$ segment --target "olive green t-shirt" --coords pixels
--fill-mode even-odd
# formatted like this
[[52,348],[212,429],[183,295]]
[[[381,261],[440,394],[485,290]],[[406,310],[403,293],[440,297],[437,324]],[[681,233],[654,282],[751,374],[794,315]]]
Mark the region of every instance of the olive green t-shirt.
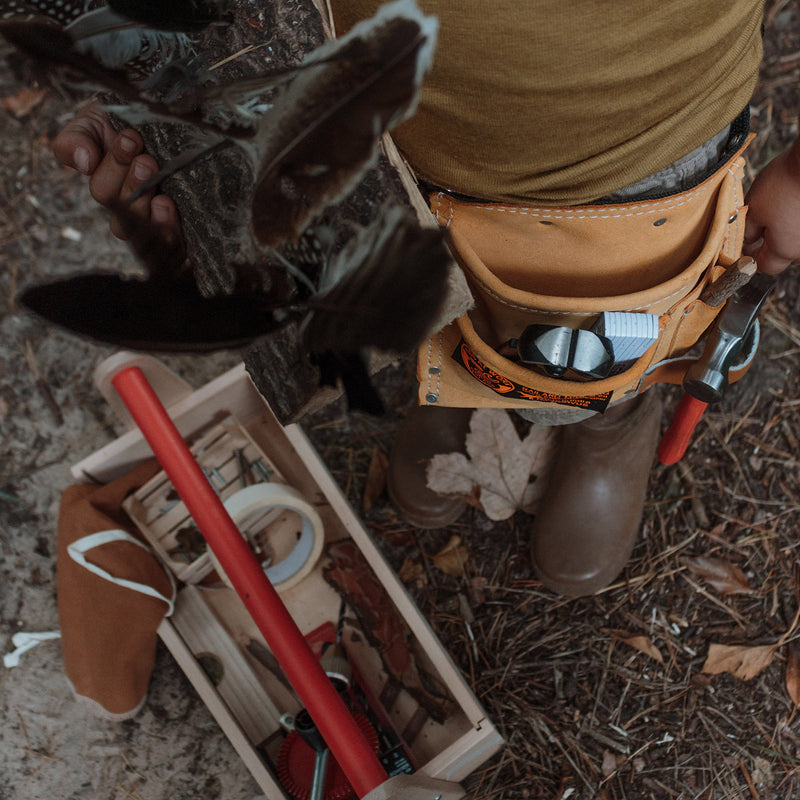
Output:
[[[760,28],[764,0],[571,0],[417,0],[423,12],[439,17],[440,31],[433,66],[424,83],[420,105],[414,117],[394,130],[394,140],[419,178],[456,192],[491,200],[549,205],[586,203],[656,172],[699,146],[737,117],[751,99],[762,55]],[[337,35],[346,32],[357,21],[371,16],[381,4],[380,0],[332,0]]]

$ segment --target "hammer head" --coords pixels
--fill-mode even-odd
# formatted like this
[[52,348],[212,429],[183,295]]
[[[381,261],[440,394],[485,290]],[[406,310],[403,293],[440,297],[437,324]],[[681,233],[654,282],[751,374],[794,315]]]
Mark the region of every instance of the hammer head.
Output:
[[719,401],[728,385],[728,373],[748,342],[752,343],[755,334],[757,313],[775,283],[775,277],[758,272],[747,283],[738,289],[728,301],[725,308],[717,318],[708,335],[705,349],[701,357],[690,366],[683,381],[683,388],[690,395],[706,403],[713,403]]

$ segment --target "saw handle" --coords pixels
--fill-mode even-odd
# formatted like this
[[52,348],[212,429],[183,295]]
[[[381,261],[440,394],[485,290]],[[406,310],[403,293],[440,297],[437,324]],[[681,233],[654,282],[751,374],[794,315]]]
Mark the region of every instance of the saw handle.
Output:
[[677,463],[685,453],[694,431],[709,403],[705,402],[685,393],[680,402],[670,425],[660,441],[657,452],[660,463],[670,465]]

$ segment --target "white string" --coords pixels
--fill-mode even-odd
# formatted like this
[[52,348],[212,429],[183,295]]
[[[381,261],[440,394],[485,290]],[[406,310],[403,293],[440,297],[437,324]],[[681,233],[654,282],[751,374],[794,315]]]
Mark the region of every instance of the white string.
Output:
[[31,649],[43,641],[58,639],[61,635],[59,631],[53,632],[43,632],[37,633],[19,632],[13,635],[12,642],[16,649],[14,651],[3,656],[3,663],[6,668],[11,668],[19,665],[20,656],[25,652]]
[[91,534],[75,541],[67,547],[68,554],[74,561],[96,575],[113,583],[164,601],[168,606],[167,617],[173,613],[177,589],[174,579],[169,570],[165,570],[172,587],[172,597],[168,598],[149,585],[117,577],[87,560],[84,554],[89,550],[107,543],[118,541],[125,541],[140,547],[149,553],[155,555],[149,547],[122,529],[114,529]]

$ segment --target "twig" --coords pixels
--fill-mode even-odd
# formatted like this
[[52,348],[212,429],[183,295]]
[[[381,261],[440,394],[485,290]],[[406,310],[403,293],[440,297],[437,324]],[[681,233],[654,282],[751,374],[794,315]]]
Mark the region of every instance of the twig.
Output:
[[696,590],[700,594],[724,610],[743,628],[747,628],[747,620],[720,600],[708,592],[701,586],[690,579],[685,573],[681,573],[681,577]]
[[756,271],[756,262],[750,257],[744,256],[725,270],[719,278],[704,289],[699,299],[711,307],[718,307],[728,300],[737,290],[748,283]]
[[750,496],[742,495],[726,487],[723,487],[725,492],[732,497],[737,500],[761,507],[762,506],[775,506],[782,507],[786,506],[786,501],[761,499]]
[[257,45],[252,44],[245,47],[235,53],[224,58],[208,67],[208,71],[213,71],[224,65],[245,55],[260,49],[268,45],[268,41]]
[[41,376],[30,339],[25,340],[24,354],[32,377],[37,390],[42,398],[51,414],[56,425],[63,425],[64,421],[63,415],[59,406],[53,395],[51,390],[48,384]]
[[27,753],[48,761],[57,761],[61,763],[62,759],[44,753],[38,750],[28,747],[22,747],[23,751]]
[[775,757],[793,764],[800,765],[800,758],[795,757],[769,747],[766,747],[755,742],[749,741],[745,743],[746,747],[757,752]]

